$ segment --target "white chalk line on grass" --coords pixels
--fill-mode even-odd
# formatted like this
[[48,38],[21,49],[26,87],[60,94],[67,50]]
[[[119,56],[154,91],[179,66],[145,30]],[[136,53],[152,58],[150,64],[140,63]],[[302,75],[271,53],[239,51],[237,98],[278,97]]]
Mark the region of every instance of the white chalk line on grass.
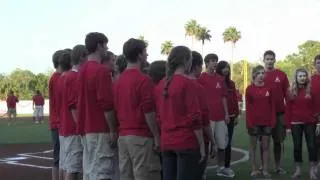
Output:
[[4,159],[0,159],[0,163],[2,164],[3,163],[13,165],[28,167],[38,168],[43,169],[50,169],[53,167],[41,166],[32,164],[20,163],[19,162],[14,160],[14,159],[18,160],[23,157],[26,159],[31,158],[43,159],[48,160],[53,160],[53,158],[40,156],[36,156],[35,154],[45,153],[49,153],[53,151],[54,150],[47,150],[45,151],[29,153],[25,153],[17,154],[17,157],[12,157]]
[[[4,159],[0,159],[0,163],[4,163],[12,165],[24,166],[37,168],[44,169],[51,169],[52,167],[43,166],[39,166],[30,164],[21,163],[14,161],[9,161]],[[236,164],[245,162],[249,160],[249,152],[243,149],[237,148],[232,148],[233,151],[238,152],[244,154],[244,155],[241,159],[234,161],[231,162],[231,165],[235,165]],[[46,153],[52,152],[52,150],[48,150],[48,151],[39,152],[29,153],[25,153],[17,154],[20,156],[34,158],[49,160],[52,160],[53,158],[38,156],[36,156],[33,154]],[[215,166],[208,166],[206,170],[206,171],[209,170],[217,168],[217,165],[213,165]]]
[[18,156],[30,157],[33,158],[42,159],[49,160],[53,160],[53,158],[40,156],[25,154],[18,154]]
[[[243,149],[237,148],[232,148],[233,151],[238,152],[244,154],[244,155],[241,159],[234,161],[231,162],[231,165],[235,165],[236,164],[245,162],[249,160],[249,152]],[[206,168],[206,172],[208,170],[214,169],[218,167],[219,166],[215,165],[213,166],[209,166]]]
[[45,153],[44,154],[53,152],[53,150],[47,150],[45,151],[36,152],[28,153],[21,153],[23,154],[32,155],[41,153]]
[[41,166],[30,164],[20,163],[13,161],[7,161],[6,164],[15,165],[29,167],[31,167],[43,169],[50,169],[53,167]]

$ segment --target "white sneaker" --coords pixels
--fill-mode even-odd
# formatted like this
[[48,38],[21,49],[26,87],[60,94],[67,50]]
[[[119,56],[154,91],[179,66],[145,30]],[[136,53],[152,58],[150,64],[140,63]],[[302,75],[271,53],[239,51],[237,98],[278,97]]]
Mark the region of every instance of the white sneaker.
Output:
[[232,178],[236,176],[235,175],[234,171],[230,168],[225,168],[226,173],[227,171],[228,177]]
[[234,173],[230,168],[226,168],[222,167],[223,168],[219,168],[217,172],[217,176],[221,176],[225,177],[232,178],[236,175]]

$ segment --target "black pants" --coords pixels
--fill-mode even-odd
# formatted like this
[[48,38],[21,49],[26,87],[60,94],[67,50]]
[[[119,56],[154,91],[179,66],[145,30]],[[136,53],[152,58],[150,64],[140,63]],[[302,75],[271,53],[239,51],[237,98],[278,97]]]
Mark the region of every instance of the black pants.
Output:
[[166,151],[162,152],[163,174],[163,180],[196,180],[196,173],[198,169],[200,157],[200,152],[197,148],[196,150],[190,150],[170,151]]
[[52,128],[51,133],[53,148],[53,157],[54,161],[53,165],[58,168],[59,166],[59,161],[60,147],[59,136],[58,129],[53,129]]
[[205,144],[206,156],[204,161],[200,163],[199,163],[197,172],[196,173],[195,177],[197,177],[194,179],[198,180],[202,180],[207,166],[208,154],[209,148],[209,144]]
[[307,146],[309,158],[310,163],[311,162],[315,162],[317,161],[317,157],[316,138],[315,131],[316,127],[315,125],[307,124],[299,124],[295,125],[292,125],[292,132],[294,148],[294,158],[295,162],[300,163],[302,163],[303,162],[302,157],[302,145],[303,133],[305,136],[305,138]]
[[236,118],[232,117],[230,118],[230,122],[231,123],[227,124],[228,130],[228,142],[227,146],[225,150],[225,167],[228,168],[230,167],[231,156],[231,152],[232,140],[234,129],[235,123],[234,125],[235,119]]

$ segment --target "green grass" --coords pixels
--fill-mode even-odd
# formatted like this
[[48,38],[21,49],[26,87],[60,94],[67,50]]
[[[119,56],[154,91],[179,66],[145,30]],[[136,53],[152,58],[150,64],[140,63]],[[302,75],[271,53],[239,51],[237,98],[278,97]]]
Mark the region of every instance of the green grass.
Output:
[[[6,120],[0,119],[0,144],[26,143],[50,143],[51,139],[47,121],[43,124],[36,125],[32,123],[31,117],[27,122],[26,120],[17,122],[17,124],[8,126]],[[285,142],[285,153],[283,165],[284,168],[289,171],[289,175],[278,176],[274,175],[271,179],[280,179],[285,180],[290,179],[293,169],[294,162],[293,161],[293,155],[292,140],[290,135]],[[249,141],[247,132],[245,126],[245,121],[241,118],[239,125],[235,128],[235,132],[233,142],[233,146],[241,149],[248,150],[249,146]],[[245,180],[250,179],[249,175],[250,169],[250,162],[244,162],[236,165],[232,167],[237,175],[234,179]],[[308,179],[308,157],[306,151],[305,142],[304,145],[304,152],[303,157],[305,161],[303,170],[304,176],[300,179]],[[218,180],[227,179],[215,176],[215,170],[209,170],[207,178],[209,180],[213,179]],[[273,170],[274,163],[273,162],[273,157],[271,154],[269,162],[270,162],[269,168],[270,172]],[[271,151],[272,145],[270,149]]]
[[49,129],[48,121],[47,120],[42,124],[33,124],[32,122],[32,118],[28,118],[28,121],[26,120],[17,121],[16,124],[11,123],[9,127],[8,125],[8,121],[5,119],[0,119],[0,133],[1,131],[0,140],[0,144],[8,144],[29,143],[50,143],[51,139],[51,135]]

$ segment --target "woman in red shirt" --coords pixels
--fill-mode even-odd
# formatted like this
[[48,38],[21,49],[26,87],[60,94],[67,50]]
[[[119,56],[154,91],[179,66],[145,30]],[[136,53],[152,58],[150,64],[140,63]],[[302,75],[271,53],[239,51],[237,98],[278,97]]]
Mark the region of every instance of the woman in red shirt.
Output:
[[296,164],[296,170],[292,177],[293,178],[297,178],[301,176],[302,152],[302,145],[303,133],[305,136],[309,155],[310,167],[310,172],[309,170],[310,179],[317,179],[314,171],[317,160],[316,139],[315,131],[316,127],[316,114],[315,109],[314,96],[311,90],[310,82],[308,78],[308,73],[304,68],[300,68],[296,70],[294,79],[293,79],[292,83],[287,100],[286,115],[285,113],[287,130],[288,133],[292,131],[292,136],[294,148],[294,160]]
[[225,85],[227,89],[227,102],[230,121],[227,125],[228,129],[228,142],[227,146],[225,150],[225,169],[227,170],[231,177],[235,177],[235,174],[231,168],[230,168],[231,152],[231,147],[232,139],[234,128],[234,126],[238,124],[238,122],[237,118],[239,114],[239,107],[238,102],[237,91],[235,85],[235,84],[230,78],[230,65],[225,61],[219,61],[216,72],[222,76],[223,76],[225,81]]
[[251,176],[254,177],[258,176],[260,173],[257,168],[256,163],[256,150],[258,138],[261,137],[262,157],[262,175],[267,178],[271,177],[267,170],[268,161],[269,145],[270,138],[273,128],[275,124],[275,113],[274,96],[270,88],[265,85],[264,81],[265,75],[265,71],[263,66],[259,65],[252,70],[252,84],[247,87],[246,92],[245,98],[246,102],[246,120],[248,131],[249,136],[250,134],[250,157],[252,165],[252,169]]
[[157,110],[157,116],[159,116],[161,135],[160,141],[161,145],[163,165],[163,179],[188,180],[194,180],[199,164],[199,160],[202,162],[205,156],[205,152],[202,128],[201,123],[201,112],[198,97],[193,95],[198,93],[195,84],[187,75],[191,68],[192,58],[191,52],[186,46],[178,46],[173,48],[168,58],[167,74],[166,78],[159,83],[155,89],[155,95]]

